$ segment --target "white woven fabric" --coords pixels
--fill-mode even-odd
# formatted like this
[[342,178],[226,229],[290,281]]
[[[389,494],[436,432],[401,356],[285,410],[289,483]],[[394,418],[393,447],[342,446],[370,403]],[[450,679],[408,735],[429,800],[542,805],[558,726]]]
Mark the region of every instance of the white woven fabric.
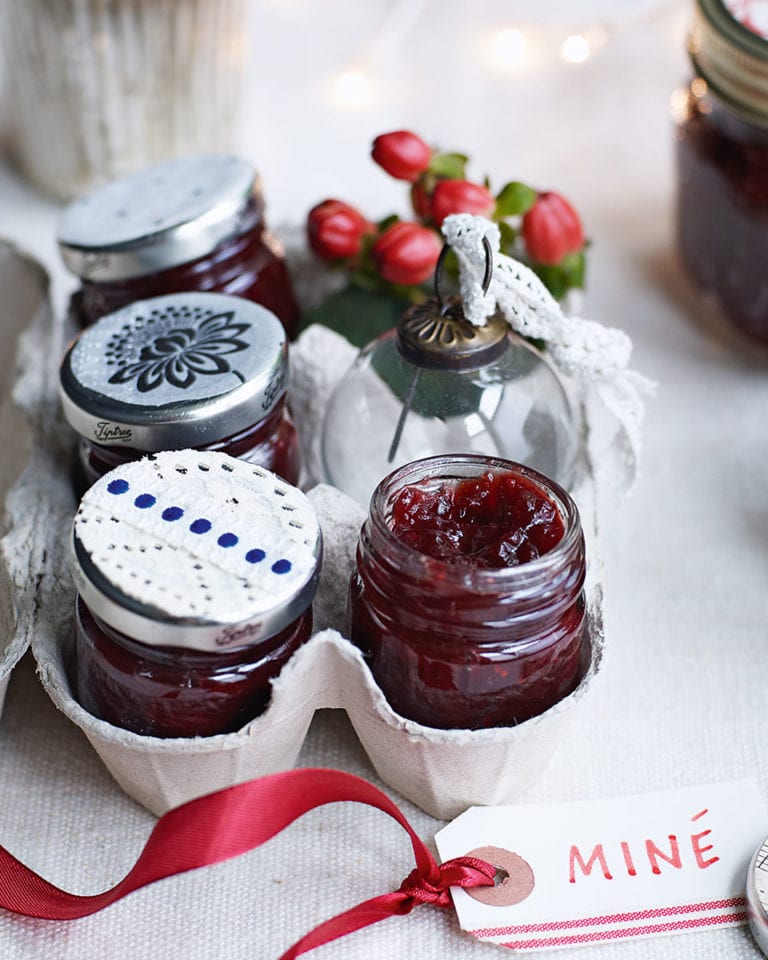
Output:
[[[259,33],[249,154],[264,174],[270,221],[299,221],[311,205],[331,193],[358,203],[372,217],[404,204],[403,184],[388,179],[364,159],[367,137],[396,126],[411,127],[432,141],[472,152],[476,177],[488,170],[497,185],[513,175],[562,191],[581,211],[590,236],[588,314],[628,330],[638,366],[661,383],[658,401],[649,405],[644,432],[644,467],[633,496],[619,511],[602,510],[602,541],[605,557],[607,652],[603,678],[526,802],[593,799],[755,774],[768,798],[765,691],[768,687],[768,580],[765,413],[768,401],[766,368],[703,335],[692,322],[701,312],[673,263],[670,212],[673,189],[669,94],[689,70],[684,51],[688,3],[666,3],[666,17],[615,35],[583,65],[557,64],[562,31],[542,40],[541,58],[528,73],[494,74],[482,58],[482,39],[519,14],[522,27],[532,5],[492,0],[485,4],[442,4],[379,63],[379,99],[370,114],[340,110],[317,95],[324,83],[378,25],[382,4],[253,4]],[[353,804],[338,804],[312,813],[258,851],[213,868],[163,882],[91,918],[62,925],[0,915],[0,958],[12,960],[273,960],[313,924],[398,884],[413,867],[407,837],[382,814]],[[0,727],[0,843],[53,881],[78,893],[96,892],[118,881],[132,865],[155,820],[120,791],[78,729],[55,711],[26,661],[14,673]],[[448,914],[422,907],[408,917],[389,920],[307,955],[310,960],[509,960],[509,952],[471,941]],[[545,960],[763,960],[746,928],[554,952]],[[0,166],[0,223],[51,269],[60,307],[65,285],[53,239],[54,209]],[[340,767],[381,784],[342,713],[330,712],[314,720],[299,763]],[[430,838],[440,824],[392,793],[422,838]],[[24,441],[20,431],[0,452],[0,469],[17,458]],[[292,99],[260,97],[267,72]],[[6,293],[0,300],[0,332],[14,320]],[[611,16],[642,1],[601,0]],[[582,16],[582,5],[560,3],[562,17]],[[26,582],[26,596],[34,604],[35,584]],[[0,382],[11,364],[4,351]],[[315,145],[310,159],[298,143]],[[31,485],[26,510],[39,492]]]

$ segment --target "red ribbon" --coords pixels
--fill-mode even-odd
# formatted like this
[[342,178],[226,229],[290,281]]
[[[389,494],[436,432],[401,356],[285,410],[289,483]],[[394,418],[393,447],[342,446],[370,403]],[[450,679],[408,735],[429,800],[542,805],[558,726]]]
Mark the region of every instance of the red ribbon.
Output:
[[449,886],[469,888],[494,885],[495,867],[477,858],[461,857],[438,864],[395,804],[374,786],[351,774],[325,769],[301,769],[280,773],[225,789],[191,801],[165,814],[157,823],[134,867],[120,883],[103,893],[91,896],[74,895],[52,885],[0,847],[0,908],[35,918],[66,920],[91,915],[136,890],[161,879],[232,858],[260,846],[309,810],[332,802],[353,801],[376,807],[395,819],[409,834],[417,866],[397,891],[372,898],[319,925],[285,952],[279,960],[292,960],[302,953],[391,916],[408,914],[419,903],[431,903],[444,909],[450,906]]

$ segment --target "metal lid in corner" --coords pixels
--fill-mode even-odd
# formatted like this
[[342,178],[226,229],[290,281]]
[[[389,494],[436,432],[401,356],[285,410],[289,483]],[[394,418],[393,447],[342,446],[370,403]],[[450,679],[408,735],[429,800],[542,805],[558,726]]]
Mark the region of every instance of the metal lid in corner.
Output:
[[732,109],[743,118],[762,127],[768,127],[768,39],[737,19],[734,4],[720,0],[697,0],[694,13],[694,22],[689,36],[688,49],[695,69],[711,88],[713,93],[729,104]]
[[215,293],[183,293],[139,301],[105,317],[79,335],[68,348],[60,370],[60,393],[66,419],[83,438],[101,445],[122,445],[149,452],[197,447],[233,436],[265,418],[284,395],[288,377],[288,344],[283,326],[269,310],[248,300]]
[[178,158],[146,169],[107,184],[76,199],[63,211],[58,224],[57,238],[64,261],[68,268],[84,279],[96,282],[120,281],[156,273],[206,256],[221,242],[260,222],[262,211],[261,193],[257,175],[252,164],[235,156],[212,154]]
[[317,515],[304,493],[262,468],[218,453],[185,450],[162,453],[120,466],[96,482],[83,497],[72,527],[72,572],[78,592],[91,613],[114,629],[145,644],[217,652],[253,645],[286,629],[310,606],[316,592],[322,555],[322,538]]

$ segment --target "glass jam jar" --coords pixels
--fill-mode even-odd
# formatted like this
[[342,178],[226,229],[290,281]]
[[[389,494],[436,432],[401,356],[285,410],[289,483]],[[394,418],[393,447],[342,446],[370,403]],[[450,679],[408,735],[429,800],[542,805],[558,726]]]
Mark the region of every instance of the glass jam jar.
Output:
[[146,453],[187,448],[219,451],[263,467],[296,484],[301,469],[298,438],[285,402],[288,374],[288,347],[285,331],[275,316],[263,307],[240,298],[210,293],[185,293],[136,302],[104,318],[82,332],[69,347],[60,366],[60,393],[66,418],[80,435],[76,482],[81,492],[115,466],[143,457]]
[[293,652],[311,636],[311,605],[317,585],[322,548],[318,519],[304,494],[266,471],[218,453],[166,452],[116,469],[95,484],[82,500],[73,525],[73,573],[78,593],[73,684],[76,698],[87,711],[109,723],[147,736],[182,737],[204,736],[235,731],[266,709],[272,682]]
[[695,19],[688,43],[695,75],[688,88],[676,95],[678,184],[677,217],[678,244],[684,267],[710,304],[717,308],[710,313],[716,324],[743,336],[750,344],[768,346],[768,278],[764,266],[768,258],[768,39],[768,2],[762,0],[697,0]]
[[429,727],[473,729],[516,724],[543,712],[575,689],[587,669],[590,651],[584,600],[585,548],[577,507],[565,491],[538,472],[510,461],[475,455],[456,455],[418,460],[391,473],[375,490],[358,545],[357,564],[350,586],[349,620],[350,638],[363,650],[373,675],[395,712]]
[[81,278],[81,286],[72,299],[71,312],[82,327],[132,302],[164,294],[194,290],[218,292],[239,296],[267,307],[280,319],[291,337],[295,332],[299,313],[280,246],[265,228],[260,182],[251,163],[233,156],[221,155],[186,156],[144,170],[108,184],[78,198],[65,209],[59,221],[57,240],[66,266]]

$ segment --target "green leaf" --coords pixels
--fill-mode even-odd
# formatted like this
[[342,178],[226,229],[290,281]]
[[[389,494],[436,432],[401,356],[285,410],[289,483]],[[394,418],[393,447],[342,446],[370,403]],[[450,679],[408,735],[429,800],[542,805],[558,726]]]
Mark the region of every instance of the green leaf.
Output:
[[585,284],[585,278],[586,258],[583,250],[576,253],[570,254],[565,257],[560,265],[569,288],[584,288]]
[[[304,313],[300,326],[300,331],[314,323],[319,323],[347,338],[355,346],[360,348],[396,324],[400,316],[408,306],[408,302],[370,289],[366,290],[351,285],[338,293],[332,295],[319,306]],[[371,278],[355,275],[355,281],[369,282]]]
[[526,213],[535,203],[537,196],[536,191],[521,182],[514,181],[506,184],[496,197],[497,206],[496,211],[496,217],[520,216]]
[[532,268],[542,281],[554,298],[559,301],[564,297],[569,288],[566,275],[561,265],[554,265],[532,264]]
[[498,222],[498,227],[500,232],[502,252],[506,252],[509,255],[514,256],[514,249],[517,237],[517,232],[513,226],[506,221],[502,220]]
[[399,220],[399,216],[396,214],[391,214],[377,223],[379,232],[383,232]]
[[435,154],[432,158],[429,167],[429,172],[436,176],[447,179],[465,179],[466,173],[466,164],[468,160],[468,156],[457,153],[446,153],[444,154]]

